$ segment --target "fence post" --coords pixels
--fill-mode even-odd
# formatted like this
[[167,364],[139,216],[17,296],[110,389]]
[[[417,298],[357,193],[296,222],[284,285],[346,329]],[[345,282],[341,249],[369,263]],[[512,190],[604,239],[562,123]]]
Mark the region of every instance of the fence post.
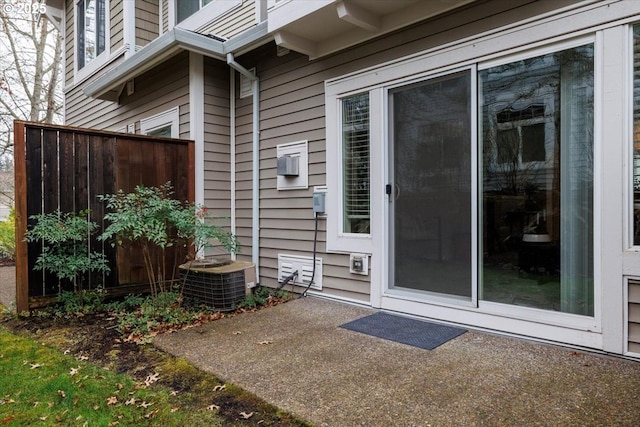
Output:
[[25,123],[14,120],[14,180],[15,219],[16,281],[16,312],[19,313],[29,310],[29,284],[28,255],[27,244],[24,240],[27,229],[27,187],[26,164]]

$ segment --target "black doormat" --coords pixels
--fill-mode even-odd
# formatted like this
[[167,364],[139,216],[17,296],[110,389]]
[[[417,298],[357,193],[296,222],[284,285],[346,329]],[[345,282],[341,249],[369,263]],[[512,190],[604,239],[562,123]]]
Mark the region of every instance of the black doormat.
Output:
[[466,332],[466,330],[454,327],[432,323],[416,319],[398,316],[380,312],[340,325],[342,328],[389,340],[425,349],[432,350],[450,340]]

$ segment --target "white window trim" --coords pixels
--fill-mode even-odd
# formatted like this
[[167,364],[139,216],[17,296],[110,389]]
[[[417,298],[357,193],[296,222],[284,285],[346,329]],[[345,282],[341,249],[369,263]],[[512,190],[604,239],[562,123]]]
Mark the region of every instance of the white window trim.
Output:
[[220,18],[222,16],[234,9],[242,6],[242,0],[214,0],[202,7],[190,16],[179,23],[176,23],[177,15],[175,12],[175,2],[180,0],[170,0],[169,3],[173,3],[173,17],[169,16],[171,22],[181,28],[193,31],[196,31]]
[[74,0],[73,4],[74,26],[74,47],[73,51],[74,63],[74,82],[77,83],[80,81],[85,79],[93,74],[106,64],[111,58],[110,17],[110,0],[105,0],[105,48],[103,52],[80,69],[78,67],[78,26],[79,22],[77,10],[78,4],[81,0]]
[[171,125],[171,138],[179,138],[179,107],[175,107],[165,111],[149,117],[140,120],[140,130],[141,134],[148,134],[148,133],[168,125]]

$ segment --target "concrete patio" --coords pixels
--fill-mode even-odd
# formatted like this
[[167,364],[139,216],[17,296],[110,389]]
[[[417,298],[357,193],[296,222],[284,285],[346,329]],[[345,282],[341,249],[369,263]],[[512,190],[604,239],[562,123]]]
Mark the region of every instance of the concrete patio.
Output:
[[341,324],[372,313],[371,309],[312,297],[308,297],[263,310],[217,321],[198,327],[156,337],[154,344],[172,354],[183,357],[199,367],[319,426],[568,426],[635,426],[640,425],[640,363],[622,359],[475,331],[470,331],[431,351],[400,344],[339,328]]

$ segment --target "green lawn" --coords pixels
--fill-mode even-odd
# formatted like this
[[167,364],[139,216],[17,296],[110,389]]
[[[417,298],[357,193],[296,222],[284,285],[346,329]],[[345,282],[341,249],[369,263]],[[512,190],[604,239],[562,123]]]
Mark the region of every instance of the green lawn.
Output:
[[114,373],[60,352],[30,339],[17,336],[0,327],[0,425],[17,426],[136,426],[223,425],[214,407],[204,407],[199,410],[183,410],[172,401],[171,391],[165,388],[153,386],[153,377],[148,384],[134,382],[130,377]]

